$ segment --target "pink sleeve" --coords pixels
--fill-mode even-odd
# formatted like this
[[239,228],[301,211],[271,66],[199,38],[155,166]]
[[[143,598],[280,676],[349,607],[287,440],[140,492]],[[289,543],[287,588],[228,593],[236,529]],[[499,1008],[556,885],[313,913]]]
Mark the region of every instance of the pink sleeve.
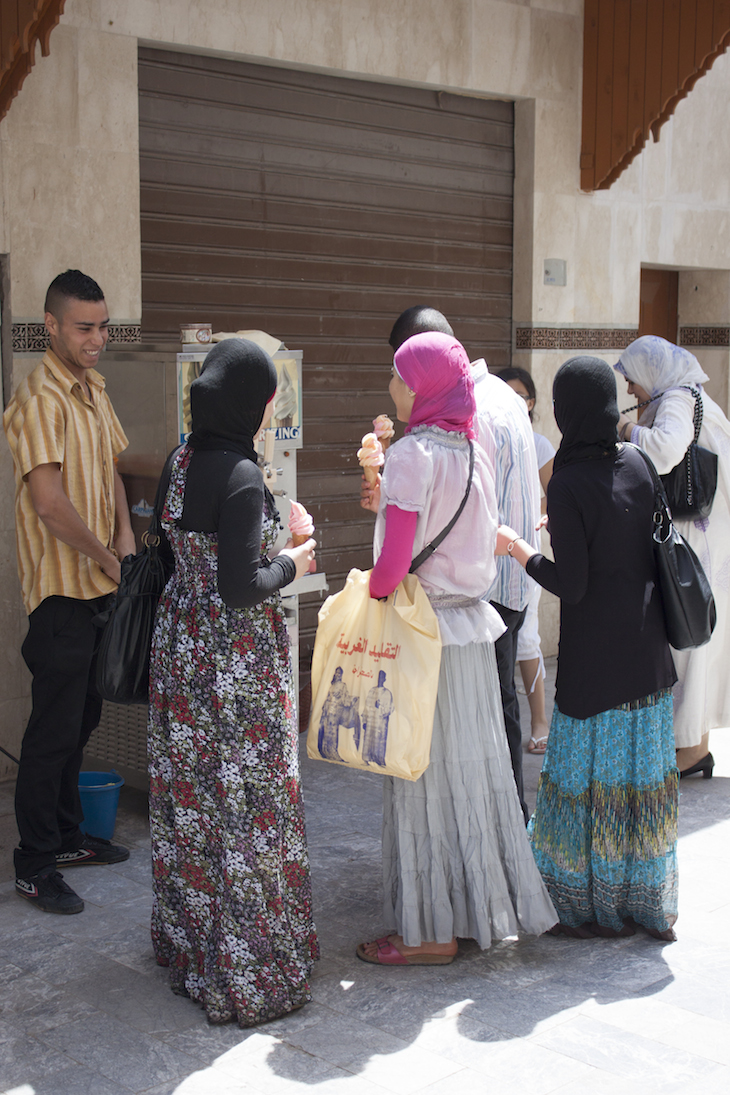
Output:
[[384,541],[382,551],[372,571],[370,581],[370,594],[372,598],[383,598],[391,593],[408,572],[412,561],[412,554],[418,517],[418,512],[405,511],[393,505],[388,505],[386,509],[386,519]]

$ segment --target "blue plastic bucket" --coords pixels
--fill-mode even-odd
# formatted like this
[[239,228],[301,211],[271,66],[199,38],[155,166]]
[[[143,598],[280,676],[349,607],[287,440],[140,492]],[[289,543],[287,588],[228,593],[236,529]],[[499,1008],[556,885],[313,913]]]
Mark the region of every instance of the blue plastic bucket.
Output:
[[80,826],[82,832],[109,840],[113,838],[120,792],[121,788],[125,781],[115,770],[109,772],[89,771],[81,772],[79,776],[79,790],[84,816],[84,820]]

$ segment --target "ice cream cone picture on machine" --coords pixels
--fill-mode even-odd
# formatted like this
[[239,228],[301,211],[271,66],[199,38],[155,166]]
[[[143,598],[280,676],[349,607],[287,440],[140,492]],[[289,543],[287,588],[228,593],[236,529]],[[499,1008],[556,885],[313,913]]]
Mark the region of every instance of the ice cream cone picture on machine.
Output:
[[291,374],[286,362],[282,361],[278,370],[279,374],[279,383],[274,404],[274,419],[275,425],[285,428],[291,428],[295,423],[298,407],[297,391],[292,380]]
[[271,425],[276,432],[277,440],[293,441],[298,437],[301,427],[301,361],[297,362],[295,356],[287,357],[283,351],[274,356],[278,377],[278,382]]

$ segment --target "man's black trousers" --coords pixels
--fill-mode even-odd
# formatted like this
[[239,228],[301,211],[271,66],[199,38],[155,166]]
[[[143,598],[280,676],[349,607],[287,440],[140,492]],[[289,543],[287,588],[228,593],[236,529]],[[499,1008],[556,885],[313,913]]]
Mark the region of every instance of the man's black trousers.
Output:
[[524,796],[522,768],[522,740],[518,699],[515,686],[515,674],[518,633],[525,619],[526,608],[516,611],[494,602],[490,603],[497,610],[507,627],[507,631],[495,642],[495,649],[507,738],[516,786],[525,820],[529,820],[529,815]]
[[84,748],[100,719],[102,701],[94,687],[95,657],[101,633],[92,620],[108,603],[107,596],[86,601],[52,595],[43,601],[29,616],[29,630],[22,647],[23,657],[32,674],[32,711],[23,740],[15,799],[16,815],[21,845],[15,852],[15,876],[27,878],[55,861],[56,853],[80,846],[79,824],[84,819],[77,785]]

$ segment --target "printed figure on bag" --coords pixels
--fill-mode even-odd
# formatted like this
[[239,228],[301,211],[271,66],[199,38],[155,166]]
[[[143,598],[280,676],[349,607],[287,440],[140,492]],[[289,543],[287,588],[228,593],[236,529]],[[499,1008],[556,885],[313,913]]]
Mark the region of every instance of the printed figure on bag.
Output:
[[335,670],[330,687],[323,705],[318,737],[318,751],[325,759],[343,761],[338,752],[338,744],[339,728],[342,722],[342,717],[345,710],[349,713],[350,704],[352,699],[343,680],[343,668],[338,666]]
[[385,766],[389,718],[394,709],[393,693],[385,687],[386,673],[382,669],[378,674],[378,685],[369,690],[366,697],[363,724],[363,739],[362,756],[365,761]]

